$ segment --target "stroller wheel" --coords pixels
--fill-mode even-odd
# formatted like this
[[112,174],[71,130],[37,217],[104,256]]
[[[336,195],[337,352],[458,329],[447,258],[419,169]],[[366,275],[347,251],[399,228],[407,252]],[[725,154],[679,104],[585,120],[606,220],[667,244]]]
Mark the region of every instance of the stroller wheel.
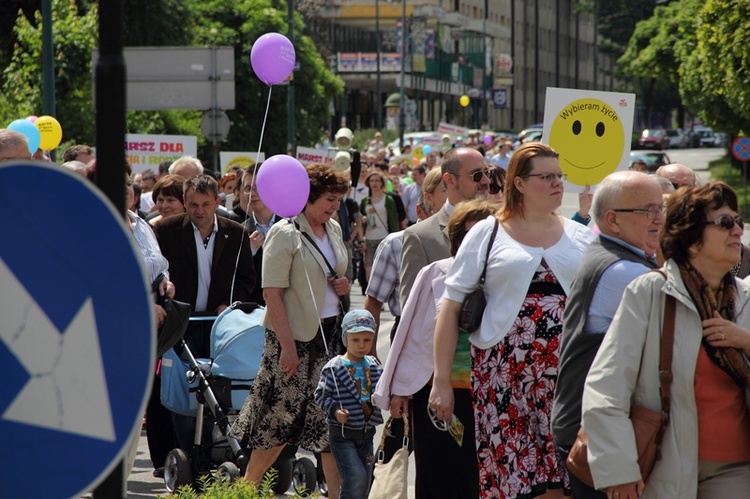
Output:
[[277,481],[272,490],[277,494],[283,494],[288,491],[292,483],[293,470],[292,459],[283,459],[281,460],[277,460],[273,466],[278,472]]
[[301,457],[294,462],[293,469],[293,484],[296,493],[304,497],[315,491],[317,483],[317,471],[315,466],[309,458]]
[[217,469],[216,475],[220,481],[225,481],[231,483],[238,479],[240,475],[239,469],[234,463],[230,461],[223,462]]
[[178,487],[190,484],[192,480],[192,474],[190,461],[187,455],[182,449],[176,448],[169,452],[165,461],[164,474],[165,487],[170,493],[175,492]]

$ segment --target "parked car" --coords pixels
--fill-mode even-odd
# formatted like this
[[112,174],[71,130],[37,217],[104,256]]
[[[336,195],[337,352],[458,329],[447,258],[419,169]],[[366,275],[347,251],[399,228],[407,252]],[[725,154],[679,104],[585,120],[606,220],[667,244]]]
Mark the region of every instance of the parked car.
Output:
[[[413,147],[417,147],[424,142],[429,143],[434,147],[439,146],[442,135],[436,132],[424,131],[426,132],[409,132],[404,134],[404,144],[413,144]],[[393,152],[396,156],[400,155],[399,142],[398,138],[386,145],[386,149],[393,148]]]
[[677,128],[679,129],[670,129],[666,130],[666,133],[669,138],[669,148],[676,148],[680,149],[683,148],[688,147],[688,139],[687,135],[682,131],[684,130]]
[[641,134],[639,142],[640,147],[648,149],[655,149],[662,150],[669,147],[670,143],[670,140],[665,130],[661,128],[654,128],[652,129],[644,129]]
[[715,147],[727,147],[729,139],[727,134],[725,133],[718,132],[714,134],[715,139],[714,143]]
[[713,135],[713,131],[711,128],[700,125],[693,127],[689,132],[689,147],[701,147],[701,139],[710,135]]
[[527,142],[542,141],[543,129],[541,128],[528,128],[521,131],[518,135],[513,145],[514,149],[518,147],[518,146]]
[[708,129],[701,130],[698,132],[699,142],[700,147],[715,147],[715,135],[712,129],[708,128]]
[[669,156],[663,152],[630,151],[630,165],[635,159],[640,159],[646,163],[648,172],[651,173],[655,172],[659,167],[671,163]]

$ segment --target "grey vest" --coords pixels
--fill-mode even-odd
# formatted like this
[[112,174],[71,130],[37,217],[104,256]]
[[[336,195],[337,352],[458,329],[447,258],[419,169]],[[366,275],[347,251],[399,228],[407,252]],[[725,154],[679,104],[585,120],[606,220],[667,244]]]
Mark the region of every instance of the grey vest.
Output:
[[557,445],[569,449],[574,442],[581,424],[582,397],[586,377],[604,336],[603,334],[584,334],[583,330],[594,295],[602,275],[611,265],[622,260],[640,263],[650,268],[657,268],[656,263],[634,253],[629,249],[617,243],[600,236],[591,243],[574,278],[564,314],[560,353],[560,365],[553,406],[551,425],[553,437]]

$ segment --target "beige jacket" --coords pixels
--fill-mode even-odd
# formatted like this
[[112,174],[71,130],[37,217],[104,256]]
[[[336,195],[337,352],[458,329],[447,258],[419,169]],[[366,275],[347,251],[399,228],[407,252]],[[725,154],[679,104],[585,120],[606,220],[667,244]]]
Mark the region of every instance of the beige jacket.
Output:
[[[282,220],[273,225],[269,231],[264,245],[262,279],[263,288],[285,288],[283,299],[292,333],[295,340],[307,342],[312,340],[317,334],[319,321],[319,313],[322,309],[328,284],[327,277],[329,270],[320,252],[287,220]],[[343,241],[340,227],[336,221],[331,220],[325,224],[327,234],[336,256],[336,262],[330,262],[338,276],[344,276],[347,268],[348,254]],[[303,213],[294,218],[301,230],[313,237],[312,230]],[[267,312],[262,319],[262,326],[273,330]]]
[[[628,416],[631,403],[656,410],[660,408],[658,368],[665,297],[668,293],[676,298],[675,339],[672,371],[674,376],[671,392],[671,416],[662,445],[662,459],[658,461],[648,481],[642,498],[674,499],[693,498],[697,496],[698,454],[698,428],[693,379],[702,336],[701,320],[682,280],[675,261],[670,260],[664,265],[669,277],[666,281],[661,274],[650,272],[634,280],[628,287],[587,377],[583,399],[583,426],[589,437],[589,462],[597,489],[638,481],[641,477],[637,463],[634,434]],[[736,279],[737,289],[735,322],[750,330],[750,285]]]

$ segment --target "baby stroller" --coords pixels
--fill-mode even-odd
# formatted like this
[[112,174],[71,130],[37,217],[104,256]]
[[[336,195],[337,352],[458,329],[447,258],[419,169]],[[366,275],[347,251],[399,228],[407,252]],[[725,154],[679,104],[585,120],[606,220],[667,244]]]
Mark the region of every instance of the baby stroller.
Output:
[[[236,439],[227,436],[232,422],[243,405],[259,368],[264,342],[265,330],[260,324],[264,309],[256,304],[236,302],[217,317],[211,316],[191,316],[191,321],[214,321],[210,337],[210,359],[196,359],[184,339],[162,357],[162,404],[175,413],[196,418],[193,442],[191,449],[175,448],[168,454],[165,464],[164,480],[167,491],[172,492],[182,485],[190,484],[202,474],[215,470],[220,477],[232,481],[244,474],[249,455]],[[294,448],[289,456],[288,452],[281,455],[274,465],[279,475],[273,492],[282,493],[289,489],[293,478]],[[310,489],[316,487],[313,481]]]

